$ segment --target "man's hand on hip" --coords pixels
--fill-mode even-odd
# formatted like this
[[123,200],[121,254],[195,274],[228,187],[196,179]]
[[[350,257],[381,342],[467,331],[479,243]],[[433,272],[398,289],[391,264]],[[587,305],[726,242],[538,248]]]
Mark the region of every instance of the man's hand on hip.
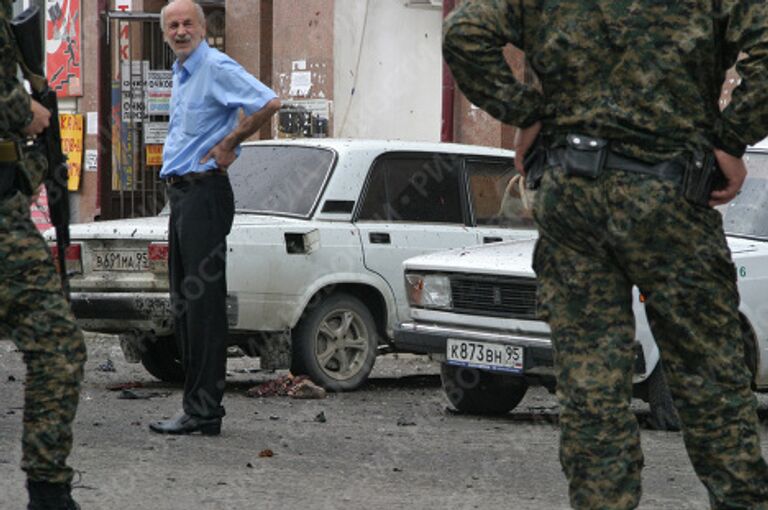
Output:
[[746,178],[747,172],[746,167],[742,159],[738,158],[718,149],[714,149],[714,155],[727,181],[726,187],[720,190],[714,190],[711,194],[709,205],[713,207],[724,204],[732,200],[740,191]]
[[524,160],[527,153],[534,143],[542,127],[541,122],[537,122],[526,128],[517,130],[514,143],[515,157],[515,168],[521,175],[526,176],[526,170],[524,167]]
[[228,141],[224,139],[216,145],[201,159],[200,163],[203,164],[207,162],[211,159],[215,160],[219,168],[226,170],[237,158],[235,151],[235,147],[231,147]]

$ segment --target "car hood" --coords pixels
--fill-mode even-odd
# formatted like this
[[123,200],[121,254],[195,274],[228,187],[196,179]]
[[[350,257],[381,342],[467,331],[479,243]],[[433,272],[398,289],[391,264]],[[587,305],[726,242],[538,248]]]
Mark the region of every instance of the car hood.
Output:
[[[487,274],[530,277],[535,275],[532,266],[532,260],[536,239],[510,241],[432,253],[411,258],[404,262],[404,267],[408,270],[423,270],[453,272],[469,272],[481,274]],[[759,253],[768,253],[768,242],[728,236],[728,244],[735,259],[749,256]]]
[[[105,239],[143,239],[155,241],[167,240],[168,224],[169,215],[163,215],[150,217],[103,221],[75,224],[70,225],[70,236],[72,240]],[[280,225],[301,223],[306,220],[249,214],[236,213],[233,226],[259,226]],[[44,232],[45,239],[51,240],[55,238],[55,233],[52,228]]]
[[757,252],[768,252],[768,242],[764,241],[737,237],[729,236],[727,237],[728,245],[734,258]]
[[479,274],[486,274],[531,277],[535,276],[531,264],[536,239],[503,242],[439,252],[423,255],[406,260],[404,264],[405,270],[421,269],[433,271],[458,272],[469,272]]

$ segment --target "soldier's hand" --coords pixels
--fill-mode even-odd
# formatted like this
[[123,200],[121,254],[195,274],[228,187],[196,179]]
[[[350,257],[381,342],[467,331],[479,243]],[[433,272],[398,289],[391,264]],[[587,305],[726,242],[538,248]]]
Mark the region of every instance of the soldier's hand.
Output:
[[50,119],[51,115],[50,111],[41,104],[33,99],[31,99],[31,107],[33,118],[29,125],[22,129],[22,133],[28,136],[33,135],[37,135],[43,132],[50,124]]
[[714,155],[726,179],[727,183],[725,188],[718,190],[714,190],[711,194],[709,204],[712,207],[724,204],[732,200],[740,191],[746,178],[747,172],[746,167],[742,159],[738,158],[718,149],[714,149]]
[[524,163],[525,155],[535,142],[542,127],[540,122],[537,122],[526,128],[517,130],[514,143],[515,155],[515,168],[521,175],[526,176],[526,170],[524,167]]

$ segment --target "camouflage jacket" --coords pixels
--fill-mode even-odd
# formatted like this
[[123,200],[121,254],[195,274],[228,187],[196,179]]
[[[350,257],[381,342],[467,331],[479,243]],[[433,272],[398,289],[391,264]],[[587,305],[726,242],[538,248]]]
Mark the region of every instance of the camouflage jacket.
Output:
[[[457,8],[445,22],[443,54],[459,86],[469,100],[503,122],[522,127],[541,121],[544,140],[554,146],[570,131],[610,139],[615,150],[653,162],[691,150],[719,147],[739,157],[747,146],[768,135],[768,2],[761,0],[468,0]],[[522,50],[541,83],[540,90],[515,79],[501,51],[509,43]],[[741,51],[747,55],[736,65],[743,82],[733,91],[731,104],[721,113],[718,102],[727,69],[734,65]]]
[[31,120],[30,98],[18,79],[17,52],[8,27],[7,21],[11,16],[11,0],[0,0],[0,138],[17,138],[21,135],[21,131]]

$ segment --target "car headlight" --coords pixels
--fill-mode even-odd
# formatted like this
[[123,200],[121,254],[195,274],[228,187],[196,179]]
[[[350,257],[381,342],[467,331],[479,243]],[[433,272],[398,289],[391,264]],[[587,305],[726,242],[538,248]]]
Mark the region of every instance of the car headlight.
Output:
[[451,307],[452,303],[450,281],[448,277],[443,275],[410,273],[406,273],[405,278],[406,291],[410,305],[415,307],[432,308],[439,308],[446,309]]

